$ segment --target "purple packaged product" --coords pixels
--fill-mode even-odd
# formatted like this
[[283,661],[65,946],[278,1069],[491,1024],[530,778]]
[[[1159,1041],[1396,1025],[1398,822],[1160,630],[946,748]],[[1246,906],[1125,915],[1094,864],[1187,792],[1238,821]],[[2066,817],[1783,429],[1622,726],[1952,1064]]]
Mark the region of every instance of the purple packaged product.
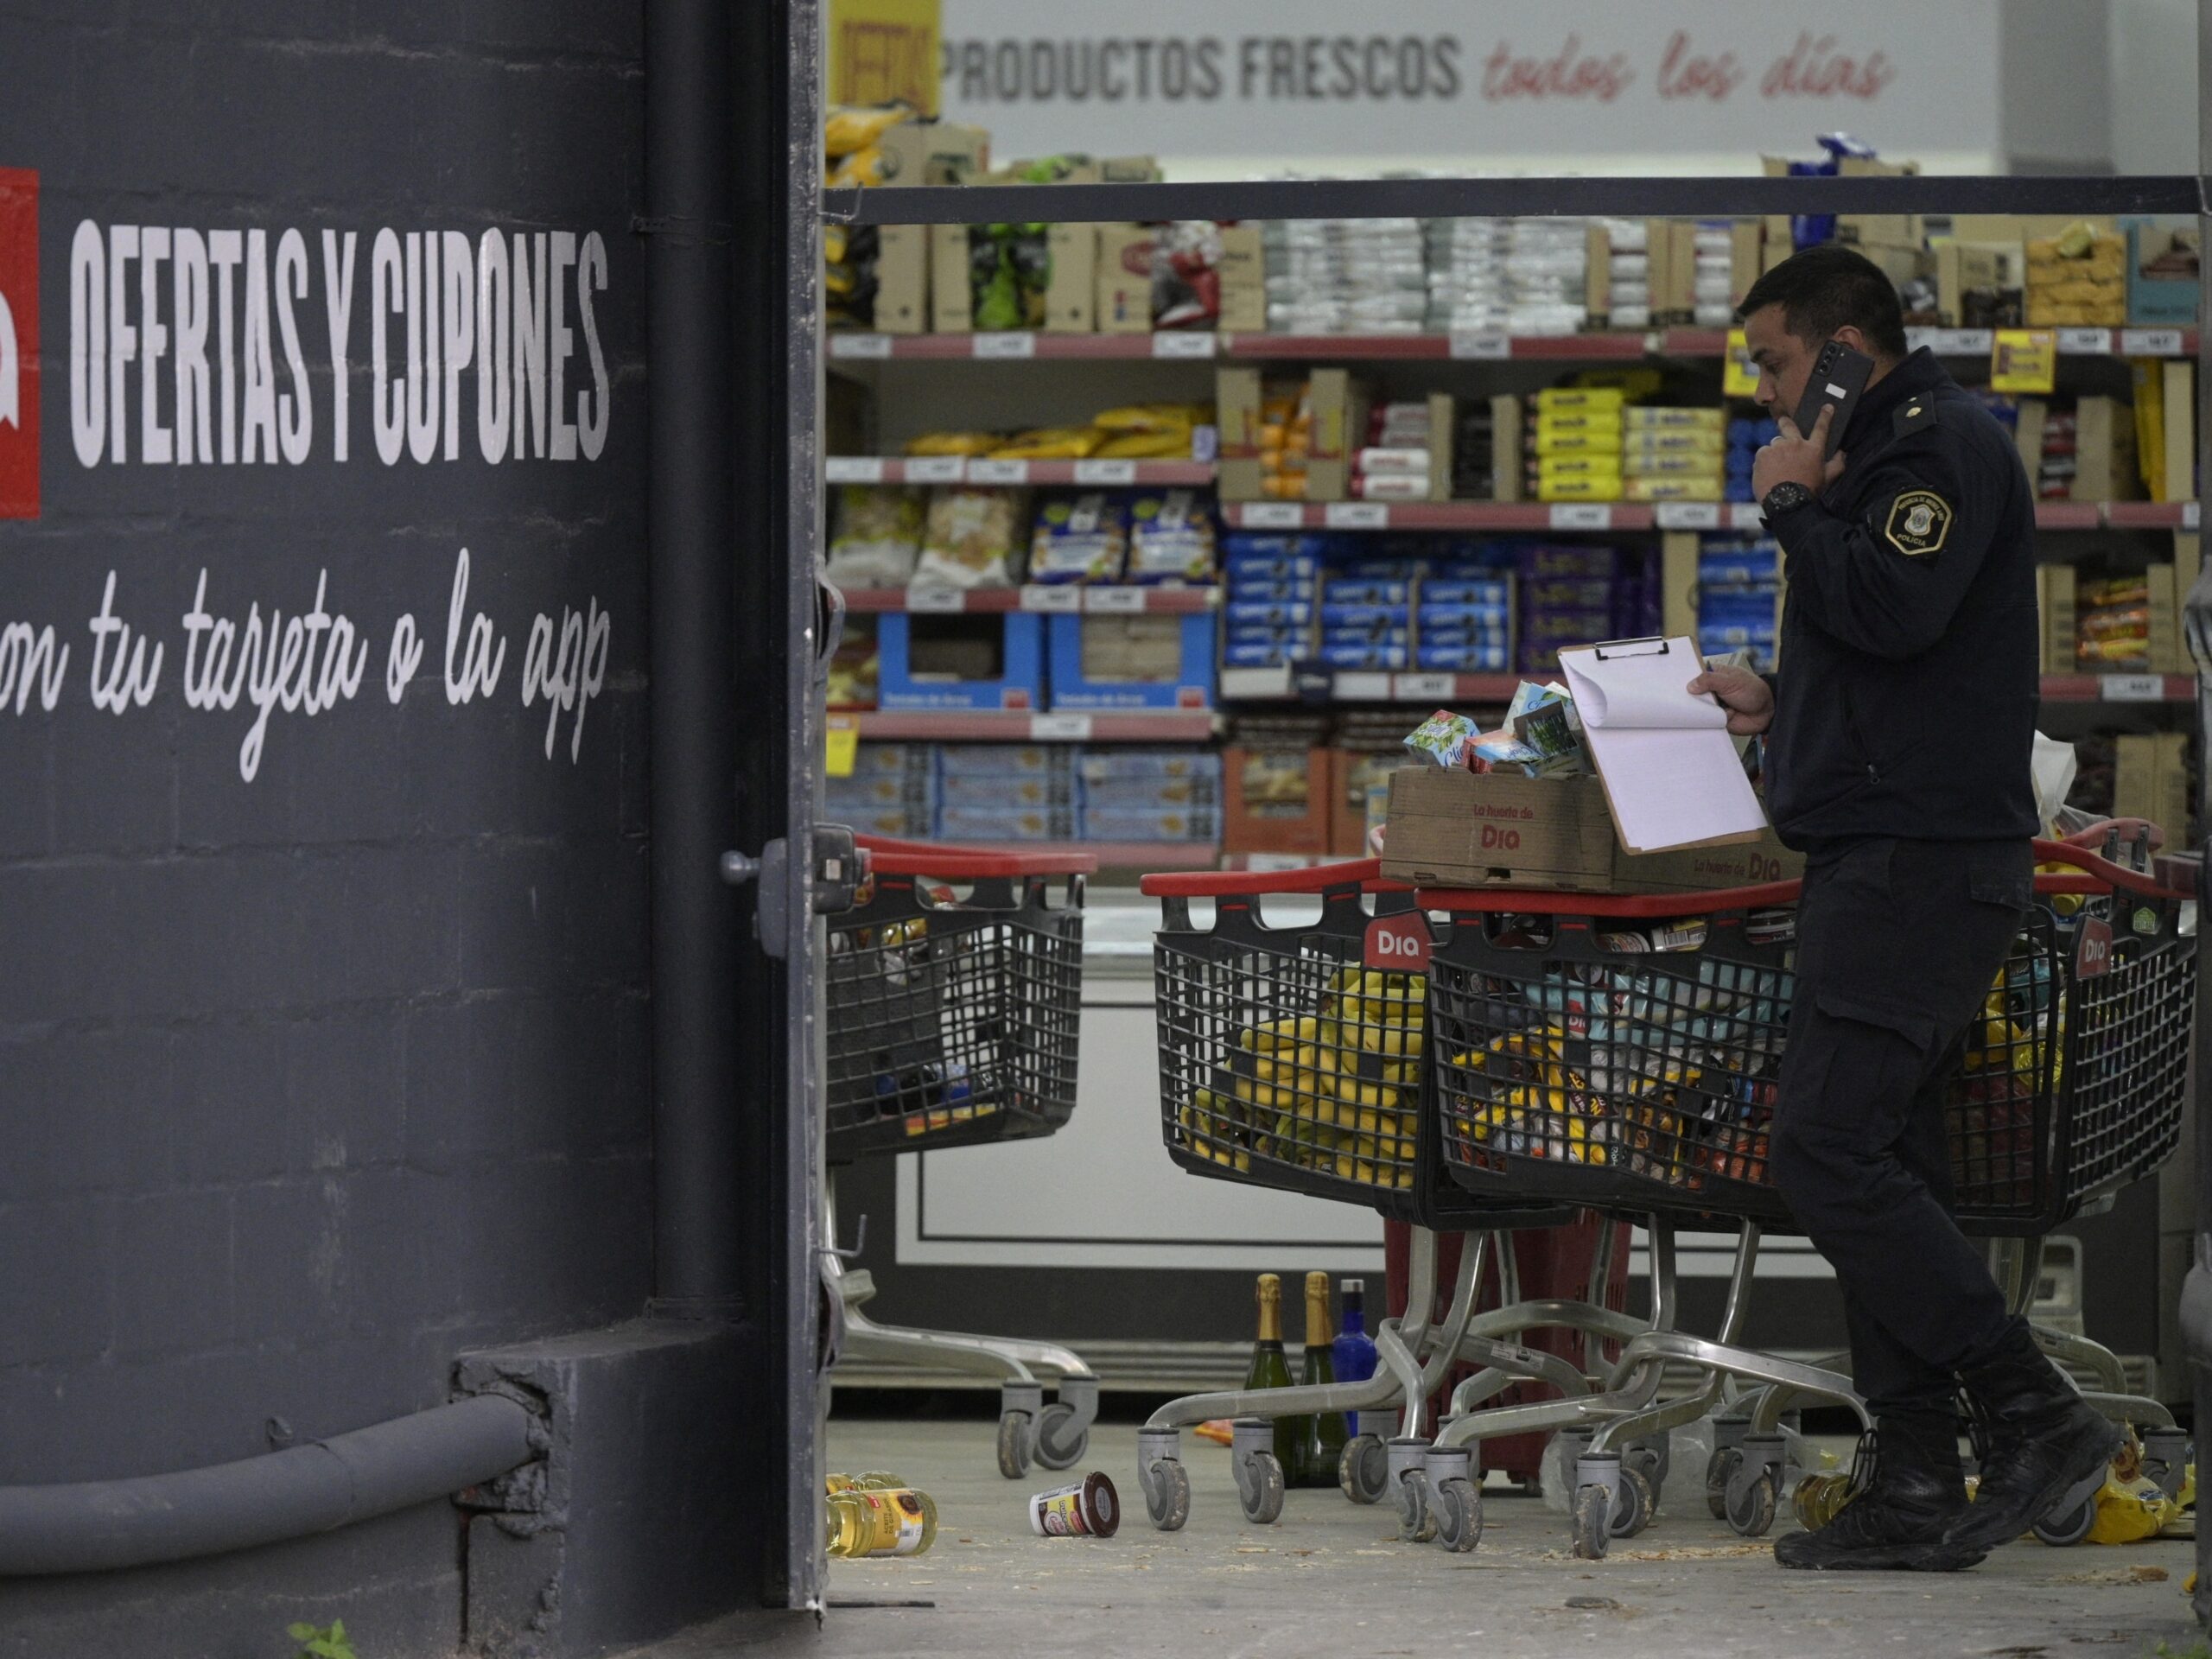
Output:
[[1518,568],[1522,580],[1553,578],[1611,578],[1618,567],[1617,549],[1603,546],[1545,545],[1523,546],[1519,551]]
[[1592,644],[1605,639],[1623,637],[1611,632],[1615,620],[1610,613],[1549,613],[1522,618],[1519,632],[1525,642],[1554,644]]
[[1540,578],[1522,582],[1519,595],[1523,612],[1567,610],[1608,610],[1614,604],[1616,584],[1610,579],[1580,579]]

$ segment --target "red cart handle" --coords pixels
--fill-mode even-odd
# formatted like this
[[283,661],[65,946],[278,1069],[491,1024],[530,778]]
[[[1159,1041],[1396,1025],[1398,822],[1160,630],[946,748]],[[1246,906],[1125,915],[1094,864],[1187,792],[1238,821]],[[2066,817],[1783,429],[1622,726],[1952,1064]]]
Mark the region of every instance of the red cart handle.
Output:
[[870,872],[880,874],[930,875],[955,880],[1095,874],[1099,864],[1095,854],[1071,852],[1007,853],[858,834],[855,844],[868,855]]
[[2067,844],[2091,851],[2102,844],[2113,832],[2119,831],[2123,842],[2129,842],[2147,832],[2149,845],[2153,851],[2164,846],[2165,836],[2163,830],[2154,823],[2139,817],[2118,817],[2101,821],[2063,838]]
[[1147,896],[1197,898],[1320,893],[1357,883],[1365,893],[1405,893],[1412,890],[1410,884],[1380,879],[1381,859],[1369,858],[1278,872],[1194,872],[1147,874],[1141,879],[1140,889]]
[[[1788,906],[1797,902],[1802,882],[1792,880],[1758,886],[1694,893],[1619,895],[1503,888],[1420,890],[1417,901],[1421,908],[1455,913],[1578,914],[1622,918],[1657,918]],[[2073,842],[2037,840],[2032,843],[2037,864],[2068,864],[2082,874],[2038,873],[2034,880],[2037,893],[2097,894],[2118,888],[2166,901],[2186,901],[2195,894],[2163,887],[2149,875],[2113,863]],[[2082,833],[2100,842],[2108,824]]]

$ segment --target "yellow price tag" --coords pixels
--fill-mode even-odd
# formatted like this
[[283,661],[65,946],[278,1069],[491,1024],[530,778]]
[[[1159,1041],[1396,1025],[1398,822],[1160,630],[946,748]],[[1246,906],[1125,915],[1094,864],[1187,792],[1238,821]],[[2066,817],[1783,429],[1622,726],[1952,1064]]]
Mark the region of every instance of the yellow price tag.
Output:
[[831,720],[826,729],[825,775],[832,779],[849,778],[855,772],[859,735],[856,727],[851,721]]
[[1994,331],[1991,365],[1991,388],[1997,391],[2018,393],[2050,393],[2055,390],[2057,354],[2056,330],[2000,328]]
[[1759,371],[1751,359],[1745,331],[1734,329],[1728,332],[1725,351],[1723,384],[1723,397],[1733,398],[1751,398],[1757,392]]

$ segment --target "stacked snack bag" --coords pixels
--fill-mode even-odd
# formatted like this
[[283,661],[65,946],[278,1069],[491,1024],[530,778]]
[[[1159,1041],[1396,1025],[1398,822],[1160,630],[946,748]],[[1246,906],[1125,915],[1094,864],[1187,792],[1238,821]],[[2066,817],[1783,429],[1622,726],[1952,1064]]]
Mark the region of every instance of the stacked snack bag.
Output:
[[1533,399],[1536,413],[1530,443],[1535,499],[1541,502],[1614,501],[1622,498],[1624,391],[1616,386],[1572,386],[1544,389]]
[[1726,443],[1726,416],[1721,407],[1676,407],[1630,404],[1623,410],[1622,476],[1624,498],[1630,501],[1718,500],[1723,496]]
[[1420,222],[1410,219],[1268,221],[1263,230],[1268,326],[1273,332],[1296,334],[1412,334],[1421,332],[1427,305],[1424,244]]
[[1443,334],[1496,331],[1525,336],[1572,334],[1586,324],[1587,230],[1581,219],[1464,219],[1430,220],[1426,235],[1429,258],[1427,330]]
[[1312,637],[1325,538],[1318,535],[1262,533],[1239,530],[1225,536],[1224,549],[1224,665],[1229,669],[1281,667],[1304,657]]
[[1431,493],[1433,439],[1431,407],[1425,399],[1383,404],[1371,411],[1366,441],[1354,458],[1351,493],[1360,499],[1380,500],[1426,500]]

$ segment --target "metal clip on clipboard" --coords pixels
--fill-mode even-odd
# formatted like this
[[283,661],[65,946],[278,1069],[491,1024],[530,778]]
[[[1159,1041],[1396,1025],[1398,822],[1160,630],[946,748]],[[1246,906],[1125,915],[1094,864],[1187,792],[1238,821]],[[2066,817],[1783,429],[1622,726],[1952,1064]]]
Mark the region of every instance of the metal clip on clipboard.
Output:
[[1599,661],[1667,655],[1671,652],[1672,640],[1663,637],[1643,638],[1599,642],[1592,647],[1594,656]]

